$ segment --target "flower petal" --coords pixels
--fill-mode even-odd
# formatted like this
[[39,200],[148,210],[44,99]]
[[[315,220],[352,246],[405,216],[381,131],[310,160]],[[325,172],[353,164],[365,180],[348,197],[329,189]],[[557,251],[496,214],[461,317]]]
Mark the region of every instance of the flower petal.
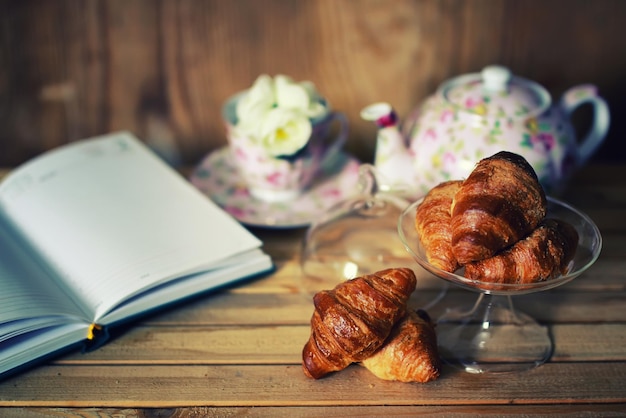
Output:
[[238,100],[236,111],[238,120],[251,119],[249,118],[256,119],[260,113],[262,113],[272,108],[275,102],[274,96],[273,79],[265,73],[257,78],[252,87]]
[[289,77],[285,75],[278,75],[273,79],[265,73],[256,79],[251,88],[240,97],[236,107],[237,119],[237,133],[248,136],[272,155],[277,156],[290,155],[301,149],[309,140],[312,130],[311,119],[317,119],[328,113],[328,107],[325,101],[318,93],[314,84],[308,81],[296,83]]
[[275,108],[266,115],[261,133],[261,145],[272,155],[277,156],[293,154],[307,144],[312,132],[312,128],[310,120],[304,114],[297,112],[279,108]]
[[275,88],[276,102],[279,108],[280,107],[295,109],[305,112],[308,108],[310,102],[308,92],[301,86],[293,82],[289,77],[281,75],[275,76]]

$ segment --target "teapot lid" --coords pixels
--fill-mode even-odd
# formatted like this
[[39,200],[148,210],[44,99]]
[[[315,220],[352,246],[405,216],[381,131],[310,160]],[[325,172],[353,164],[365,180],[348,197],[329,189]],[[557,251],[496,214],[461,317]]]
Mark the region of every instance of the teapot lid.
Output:
[[540,84],[513,75],[508,68],[494,65],[486,67],[479,73],[464,75],[450,80],[441,85],[440,92],[446,101],[456,107],[481,117],[500,117],[505,116],[511,118],[529,118],[540,115],[551,105],[551,99],[549,94]]

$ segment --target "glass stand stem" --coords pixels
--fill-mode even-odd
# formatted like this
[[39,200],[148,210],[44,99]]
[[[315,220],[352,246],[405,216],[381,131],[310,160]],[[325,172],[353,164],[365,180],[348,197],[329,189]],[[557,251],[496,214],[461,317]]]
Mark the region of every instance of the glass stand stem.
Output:
[[544,363],[552,354],[552,344],[547,327],[540,325],[531,317],[515,310],[511,296],[503,296],[481,293],[472,307],[449,310],[439,319],[437,327],[439,347],[444,361],[472,373],[519,371],[532,368]]

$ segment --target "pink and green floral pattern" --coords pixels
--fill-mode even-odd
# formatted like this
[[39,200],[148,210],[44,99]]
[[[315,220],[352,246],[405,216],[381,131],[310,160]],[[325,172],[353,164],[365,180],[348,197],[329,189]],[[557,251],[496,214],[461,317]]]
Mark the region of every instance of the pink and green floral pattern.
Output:
[[[609,125],[608,106],[592,85],[583,85],[570,88],[559,103],[553,103],[549,94],[543,87],[531,81],[511,75],[507,68],[492,66],[484,69],[482,73],[460,76],[446,82],[405,120],[401,134],[395,123],[380,125],[379,120],[386,117],[385,112],[393,112],[390,105],[381,102],[364,109],[364,119],[377,121],[379,127],[375,163],[378,170],[392,180],[394,186],[421,195],[442,181],[466,178],[479,160],[504,150],[522,155],[533,167],[546,190],[551,193],[558,193],[575,169],[586,162],[605,138]],[[585,102],[594,108],[594,119],[586,137],[578,138],[570,120],[573,112]]]
[[323,166],[320,174],[305,192],[293,200],[285,202],[268,202],[254,198],[249,192],[233,162],[230,147],[224,147],[208,155],[194,171],[191,176],[191,183],[242,223],[252,226],[279,228],[288,228],[305,227],[326,213],[330,207],[355,195],[358,191],[359,161],[344,153],[340,153],[333,162]]

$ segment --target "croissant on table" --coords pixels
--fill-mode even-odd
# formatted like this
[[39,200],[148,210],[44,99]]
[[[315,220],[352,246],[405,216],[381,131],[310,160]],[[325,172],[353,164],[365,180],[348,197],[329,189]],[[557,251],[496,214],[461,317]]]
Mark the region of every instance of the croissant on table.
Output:
[[433,265],[445,271],[454,272],[459,266],[456,258],[452,250],[451,208],[454,196],[461,187],[462,180],[455,180],[441,183],[430,190],[424,198],[416,210],[415,225],[417,233],[422,239],[421,241],[425,251],[428,262]]
[[547,199],[533,168],[522,156],[510,152],[502,151],[490,157],[480,160],[455,195],[451,207],[452,250],[458,262],[462,265],[490,257],[524,237],[536,228],[540,221],[547,215]]
[[410,268],[391,268],[372,274],[359,277],[339,284],[332,290],[325,290],[317,293],[313,299],[315,309],[311,319],[311,336],[303,348],[302,357],[303,372],[309,377],[317,379],[331,372],[342,370],[352,363],[359,362],[368,357],[381,347],[395,325],[406,313],[406,303],[416,286],[416,276]]
[[441,363],[438,353],[435,329],[427,313],[421,310],[416,312],[409,312],[393,329],[391,334],[383,346],[371,356],[363,360],[361,364],[378,377],[385,380],[392,380],[404,382],[417,382],[424,383],[434,380],[440,376]]
[[513,246],[490,258],[467,264],[465,268],[465,277],[473,279],[495,283],[504,283],[523,284],[550,279],[566,272],[568,262],[573,258],[578,240],[578,233],[573,226],[565,222],[553,219],[545,219],[540,224],[528,237],[517,242]]

